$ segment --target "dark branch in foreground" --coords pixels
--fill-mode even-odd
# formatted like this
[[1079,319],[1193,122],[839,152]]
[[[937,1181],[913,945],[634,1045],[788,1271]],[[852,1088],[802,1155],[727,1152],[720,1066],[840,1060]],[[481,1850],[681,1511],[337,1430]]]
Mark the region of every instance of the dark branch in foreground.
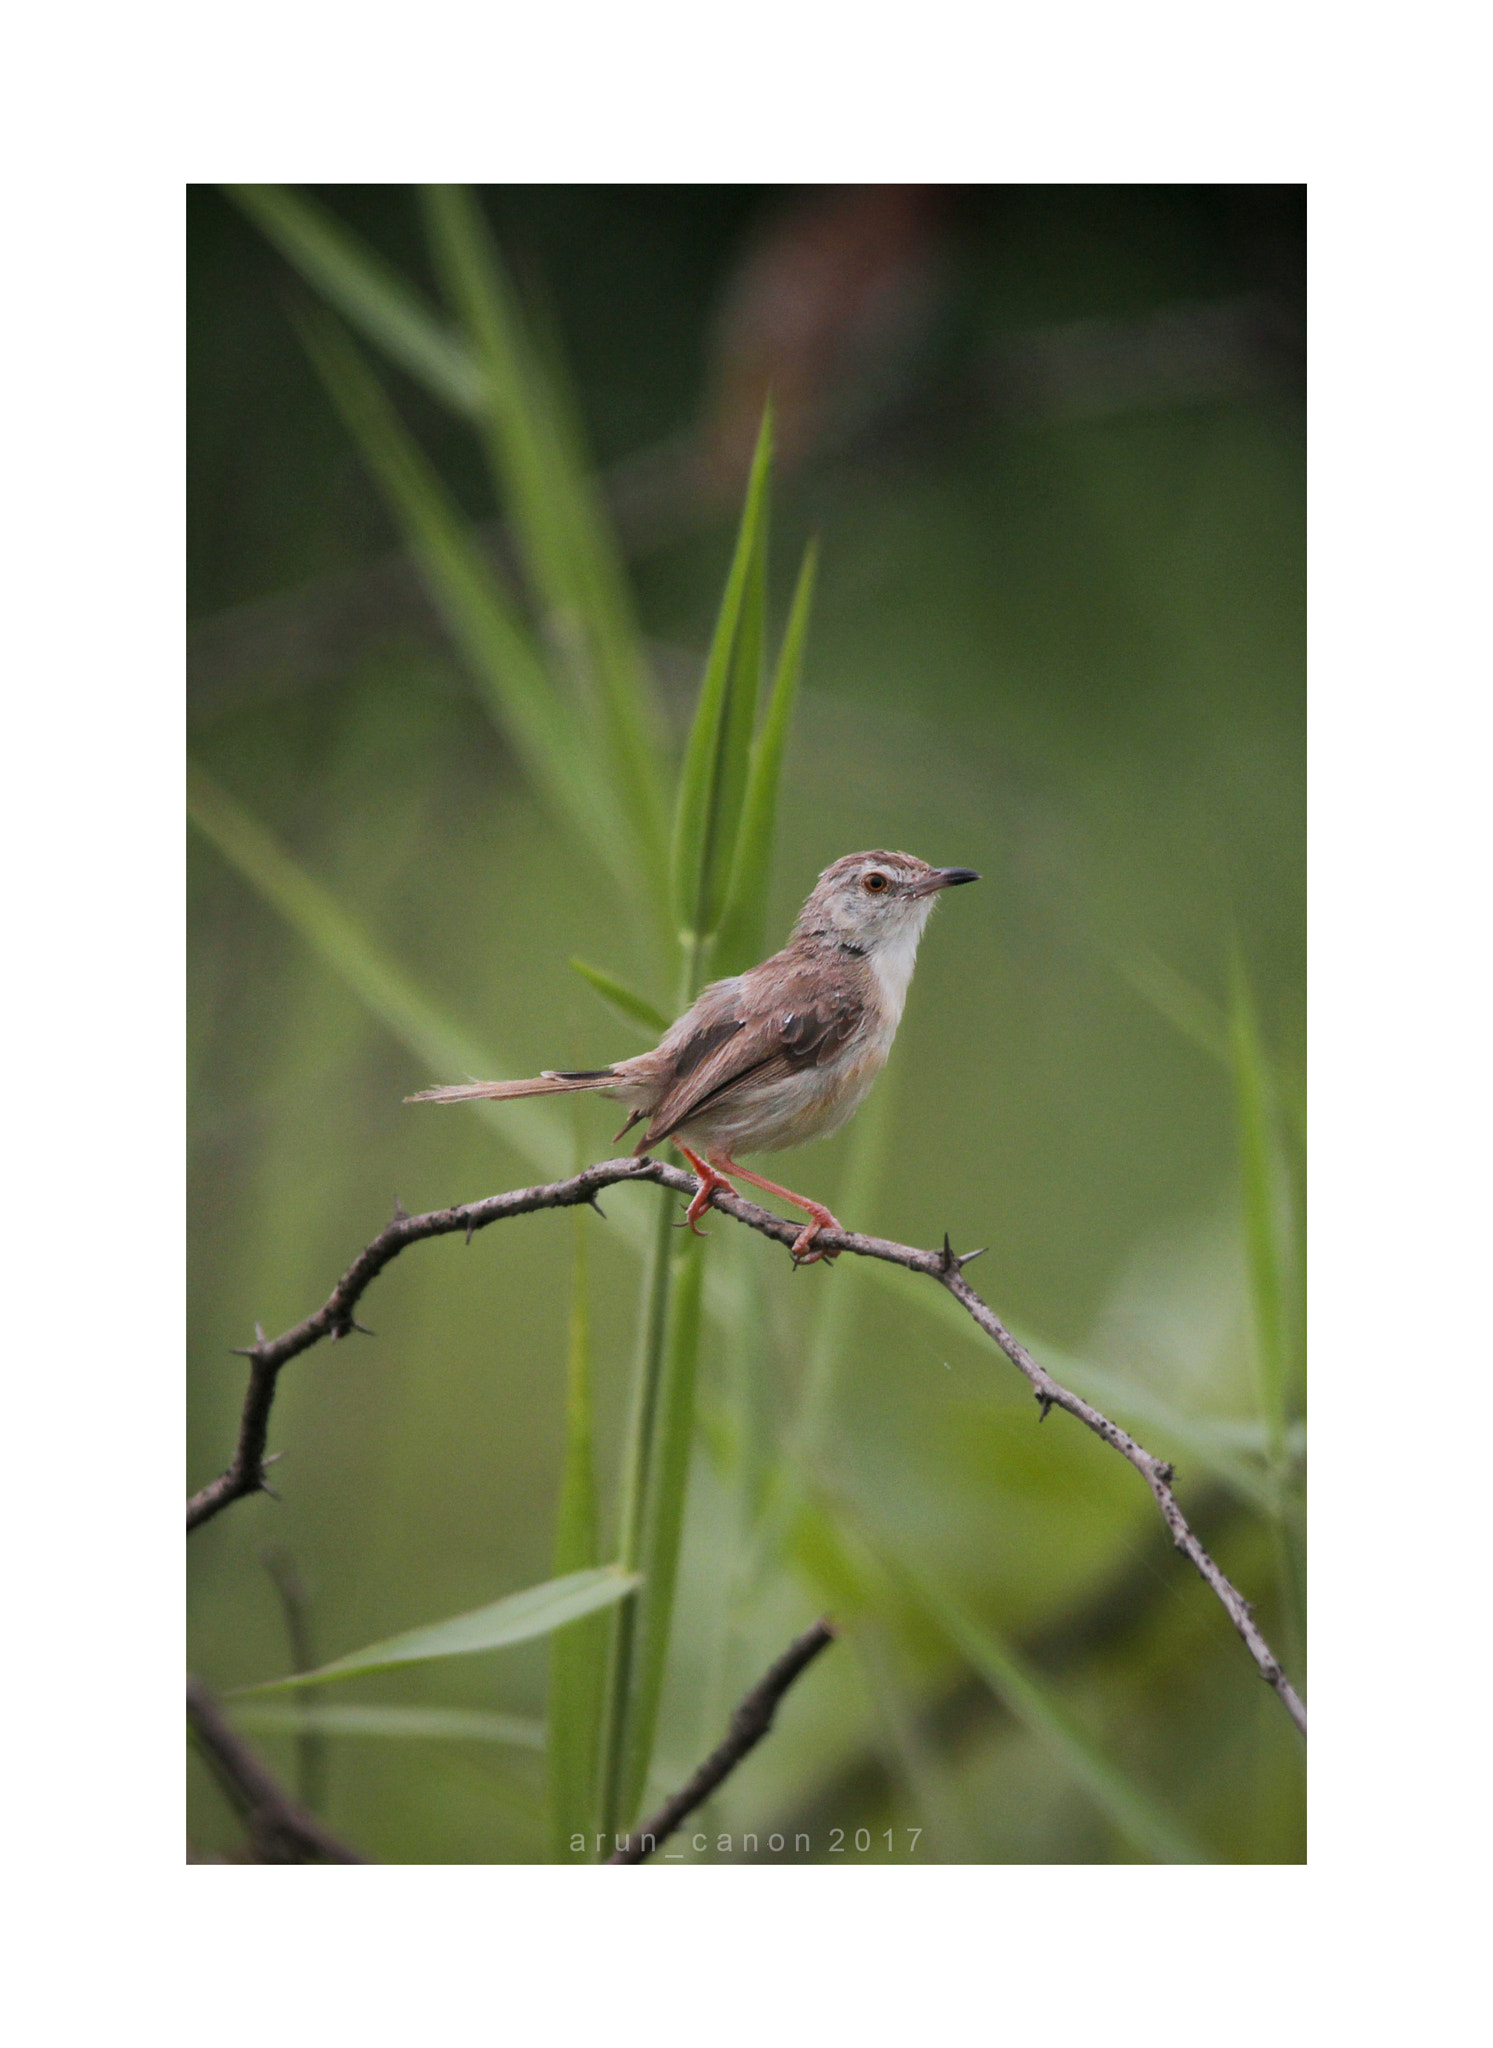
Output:
[[[252,1364],[237,1448],[228,1469],[188,1501],[187,1525],[190,1532],[239,1497],[266,1489],[264,1470],[268,1422],[278,1371],[290,1359],[326,1337],[342,1338],[358,1327],[352,1311],[374,1278],[406,1245],[446,1234],[475,1231],[517,1214],[594,1203],[601,1190],[624,1181],[651,1182],[691,1197],[699,1185],[692,1174],[654,1159],[621,1158],[597,1164],[570,1178],[415,1217],[398,1215],[356,1258],[322,1307],[277,1339],[262,1339],[244,1353]],[[1145,1450],[1132,1436],[1051,1376],[1014,1337],[964,1278],[962,1268],[974,1254],[955,1255],[946,1237],[939,1251],[923,1250],[864,1234],[824,1229],[815,1237],[818,1248],[878,1259],[930,1277],[950,1293],[1030,1383],[1044,1416],[1054,1406],[1073,1415],[1136,1468],[1148,1485],[1173,1538],[1220,1601],[1259,1669],[1304,1735],[1306,1709],[1256,1625],[1249,1604],[1209,1556],[1184,1518],[1172,1490],[1173,1466]],[[790,1248],[801,1229],[737,1195],[714,1190],[711,1207]]]
[[188,1678],[187,1715],[195,1739],[225,1793],[242,1818],[258,1861],[270,1863],[303,1863],[319,1861],[359,1865],[367,1860],[348,1847],[316,1818],[294,1802],[255,1753],[230,1726],[215,1698],[200,1681]]
[[828,1619],[820,1619],[795,1640],[735,1709],[726,1737],[681,1790],[627,1837],[625,1846],[606,1858],[607,1865],[639,1864],[646,1860],[740,1763],[769,1732],[780,1700],[809,1664],[834,1640],[835,1631]]

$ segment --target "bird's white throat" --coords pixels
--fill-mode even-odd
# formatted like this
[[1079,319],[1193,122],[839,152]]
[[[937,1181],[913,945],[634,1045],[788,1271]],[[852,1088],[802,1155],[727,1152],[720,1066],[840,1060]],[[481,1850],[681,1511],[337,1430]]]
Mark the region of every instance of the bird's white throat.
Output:
[[894,1032],[900,1020],[914,968],[920,939],[932,904],[919,905],[921,914],[910,920],[901,930],[870,949],[870,960],[887,1012],[885,1027],[889,1035]]

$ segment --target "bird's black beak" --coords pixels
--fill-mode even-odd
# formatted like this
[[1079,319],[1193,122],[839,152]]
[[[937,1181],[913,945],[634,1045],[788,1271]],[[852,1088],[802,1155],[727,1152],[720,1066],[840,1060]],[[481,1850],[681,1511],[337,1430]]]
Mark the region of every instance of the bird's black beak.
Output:
[[947,868],[934,871],[910,892],[915,896],[930,895],[949,887],[979,880],[981,876],[975,871],[967,868]]

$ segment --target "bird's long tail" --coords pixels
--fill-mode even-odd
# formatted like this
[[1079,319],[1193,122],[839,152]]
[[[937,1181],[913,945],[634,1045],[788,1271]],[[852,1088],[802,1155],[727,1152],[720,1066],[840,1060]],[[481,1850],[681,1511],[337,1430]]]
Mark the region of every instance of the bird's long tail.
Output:
[[535,1078],[511,1081],[473,1082],[432,1087],[405,1098],[406,1103],[426,1102],[449,1103],[482,1100],[499,1100],[605,1088],[616,1079],[615,1069],[609,1068],[566,1073],[546,1072]]

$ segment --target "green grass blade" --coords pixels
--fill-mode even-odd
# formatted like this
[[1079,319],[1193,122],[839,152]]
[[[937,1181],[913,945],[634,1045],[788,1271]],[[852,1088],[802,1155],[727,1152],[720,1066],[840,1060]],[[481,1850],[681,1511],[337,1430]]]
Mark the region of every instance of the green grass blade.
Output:
[[331,317],[315,313],[297,322],[308,354],[401,529],[448,630],[483,688],[488,706],[534,785],[560,819],[587,841],[627,894],[635,896],[640,883],[623,818],[594,757],[586,721],[565,704],[530,633],[434,471],[405,428],[360,352]]
[[570,964],[587,982],[611,1011],[626,1023],[652,1038],[660,1037],[668,1029],[670,1020],[655,1006],[613,976],[572,955]]
[[694,1403],[699,1347],[704,1259],[704,1243],[690,1236],[675,1258],[664,1366],[653,1416],[653,1432],[637,1554],[633,1564],[644,1582],[634,1604],[633,1669],[624,1722],[619,1780],[621,1825],[626,1828],[638,1814],[646,1784],[671,1626],[694,1425]]
[[1243,961],[1236,947],[1231,956],[1229,1034],[1232,1060],[1245,1243],[1262,1419],[1266,1433],[1272,1486],[1271,1528],[1283,1614],[1282,1651],[1289,1668],[1301,1679],[1305,1652],[1305,1583],[1297,1517],[1291,1513],[1289,1448],[1291,1409],[1300,1362],[1292,1356],[1299,1325],[1292,1296],[1297,1276],[1289,1191],[1278,1124],[1278,1094]]
[[[608,1641],[606,1619],[598,1615],[557,1635],[550,1648],[547,1787],[552,1859],[568,1860],[570,1840],[578,1833],[589,1840],[595,1830],[597,1776]],[[594,1568],[601,1552],[593,1457],[593,1429],[585,1216],[577,1210],[574,1220],[576,1253],[567,1365],[565,1448],[554,1557],[557,1577]]]
[[568,1574],[443,1622],[423,1626],[373,1644],[309,1672],[236,1690],[234,1697],[256,1695],[342,1681],[407,1664],[480,1653],[535,1640],[629,1596],[640,1583],[637,1575],[614,1564]]
[[[1156,954],[1144,950],[1116,961],[1123,979],[1160,1015],[1233,1075],[1236,1066],[1232,1016]],[[1306,1139],[1306,1079],[1302,1069],[1279,1055],[1267,1061],[1278,1108],[1282,1111],[1294,1143],[1304,1150]]]
[[733,1254],[739,1269],[741,1307],[721,1334],[726,1341],[733,1382],[732,1390],[739,1474],[738,1507],[740,1540],[746,1544],[758,1525],[769,1496],[777,1450],[778,1425],[772,1393],[772,1337],[769,1308],[769,1279],[763,1263],[739,1237]]
[[378,1704],[296,1706],[269,1702],[258,1705],[234,1705],[234,1723],[251,1732],[403,1740],[475,1740],[540,1751],[545,1748],[545,1727],[540,1721],[486,1711]]
[[718,1580],[697,1723],[706,1748],[727,1723],[740,1690],[738,1650],[742,1642],[756,1556],[756,1532],[773,1487],[777,1458],[777,1428],[772,1397],[772,1350],[765,1265],[741,1231],[726,1237],[712,1255],[717,1269],[726,1260],[740,1293],[740,1309],[718,1333],[720,1366],[717,1398],[697,1403],[696,1421],[699,1439],[723,1483],[730,1503],[723,1518],[727,1560]]
[[943,1863],[976,1863],[985,1861],[974,1829],[967,1789],[957,1749],[943,1740],[919,1712],[913,1686],[900,1677],[891,1627],[869,1618],[847,1633],[847,1644],[859,1663],[868,1700],[883,1733],[880,1745],[887,1765],[900,1780],[914,1814],[928,1829],[925,1850],[931,1860]]
[[481,425],[496,488],[511,518],[533,590],[545,614],[551,640],[562,651],[600,727],[610,774],[645,870],[645,894],[659,904],[667,870],[662,768],[663,724],[618,548],[592,484],[573,411],[566,403],[556,369],[543,363],[470,190],[455,186],[433,186],[422,195],[437,267],[482,369]]
[[[312,1669],[319,1661],[308,1590],[289,1550],[276,1544],[260,1554],[280,1600],[292,1662],[296,1670]],[[305,1809],[317,1814],[325,1808],[329,1760],[324,1742],[315,1729],[307,1729],[297,1737],[296,1798]]]
[[[624,1463],[619,1518],[619,1556],[625,1567],[636,1569],[644,1551],[649,1518],[653,1460],[656,1455],[660,1398],[667,1369],[674,1259],[676,1201],[666,1193],[659,1202],[644,1279],[635,1390]],[[598,1805],[601,1829],[613,1834],[626,1825],[622,1815],[622,1788],[638,1646],[636,1601],[619,1606],[612,1619],[599,1777]]]
[[716,930],[726,903],[744,799],[760,681],[772,427],[769,407],[760,430],[736,546],[707,661],[697,709],[680,774],[672,849],[672,898],[677,925],[690,959],[695,962]]
[[461,414],[476,416],[483,402],[482,374],[474,351],[448,327],[407,281],[366,247],[357,236],[317,204],[275,185],[226,185],[223,190],[258,227],[314,290],[440,401]]
[[[337,904],[244,808],[194,764],[188,770],[188,810],[192,823],[256,892],[284,917],[323,962],[337,974],[433,1077],[497,1074],[516,1069],[490,1041],[476,1041],[450,1022]],[[548,1179],[570,1171],[573,1149],[565,1119],[544,1103],[521,1101],[477,1108],[503,1111],[485,1118],[530,1165]]]
[[810,1491],[802,1496],[784,1535],[784,1554],[816,1587],[816,1598],[834,1613],[837,1622],[848,1627],[858,1617],[885,1609],[885,1573],[869,1556],[864,1542],[826,1494]]
[[[1305,1665],[1305,1569],[1301,1543],[1302,1507],[1295,1471],[1303,1426],[1291,1420],[1303,1393],[1305,1364],[1305,1276],[1300,1224],[1305,1202],[1300,1181],[1306,1128],[1304,1075],[1270,1056],[1263,1045],[1248,979],[1236,947],[1231,960],[1229,1006],[1226,1013],[1167,964],[1148,952],[1120,963],[1122,974],[1153,1008],[1229,1070],[1233,1086],[1246,1266],[1265,1458],[1263,1473],[1243,1466],[1228,1450],[1195,1435],[1208,1425],[1190,1422],[1168,1433],[1186,1448],[1189,1428],[1201,1460],[1261,1513],[1270,1526],[1283,1614],[1280,1642],[1286,1662],[1300,1683]],[[1288,1166],[1283,1116],[1296,1149],[1295,1175]],[[1128,1406],[1144,1419],[1144,1407],[1132,1400]]]
[[1122,976],[1145,1002],[1182,1034],[1225,1068],[1232,1065],[1228,1019],[1216,1003],[1160,957],[1144,949],[1116,962]]
[[977,1620],[925,1575],[876,1545],[876,1555],[890,1575],[935,1623],[1017,1720],[1053,1752],[1072,1778],[1134,1847],[1158,1863],[1201,1864],[1212,1860],[1155,1798],[1100,1750],[1053,1690],[996,1630]]
[[1236,951],[1232,958],[1229,1032],[1246,1245],[1262,1415],[1273,1460],[1284,1460],[1288,1418],[1288,1315],[1284,1249],[1281,1241],[1280,1178],[1269,1068],[1244,967]]
[[728,900],[714,950],[713,970],[724,975],[745,971],[764,957],[766,918],[782,762],[799,683],[816,579],[817,549],[812,541],[805,553],[762,726],[752,746],[748,778]]

